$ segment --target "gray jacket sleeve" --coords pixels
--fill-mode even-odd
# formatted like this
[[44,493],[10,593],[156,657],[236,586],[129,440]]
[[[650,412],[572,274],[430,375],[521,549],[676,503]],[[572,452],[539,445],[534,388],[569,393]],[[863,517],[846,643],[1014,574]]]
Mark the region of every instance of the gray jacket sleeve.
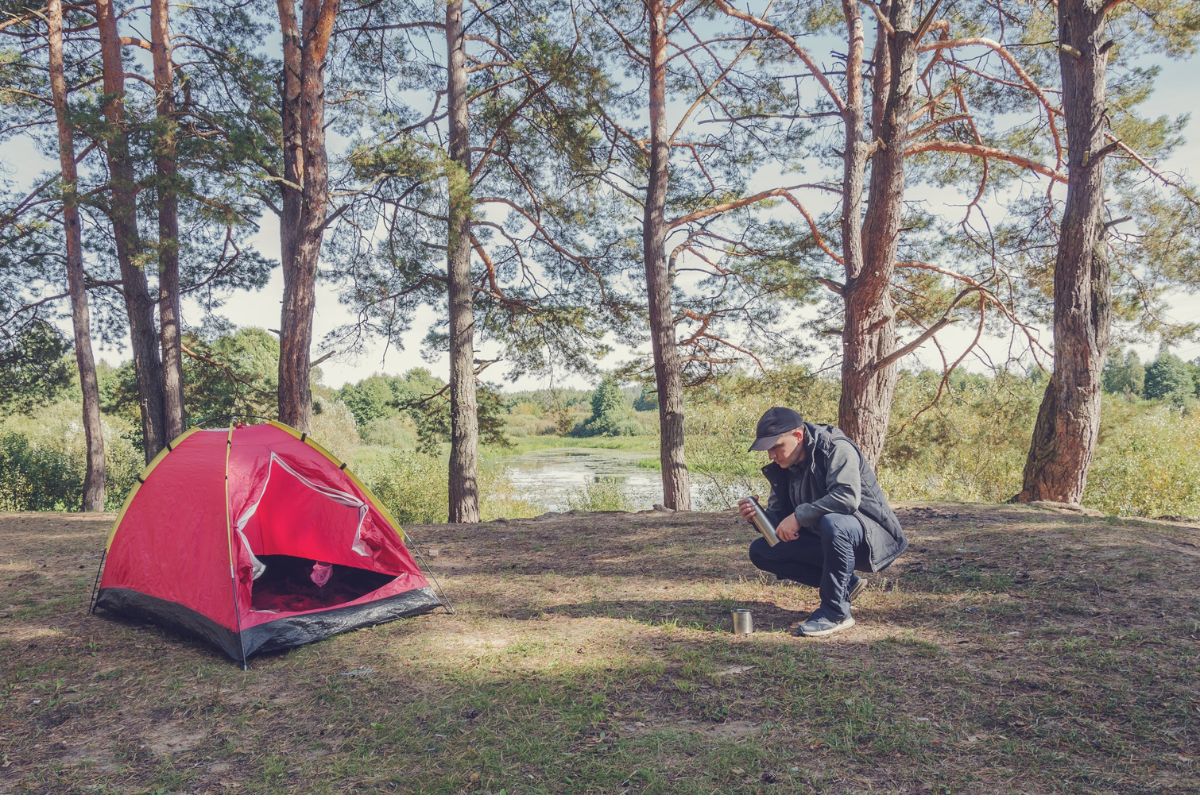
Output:
[[786,499],[778,496],[776,492],[772,489],[767,503],[764,507],[764,511],[767,517],[773,525],[777,527],[781,520],[793,512],[789,504],[785,505]]
[[830,513],[851,514],[858,510],[861,500],[861,467],[860,457],[853,445],[845,440],[836,441],[827,469],[826,494],[813,502],[800,505],[796,508],[794,513],[801,527],[807,527],[816,523],[820,517]]

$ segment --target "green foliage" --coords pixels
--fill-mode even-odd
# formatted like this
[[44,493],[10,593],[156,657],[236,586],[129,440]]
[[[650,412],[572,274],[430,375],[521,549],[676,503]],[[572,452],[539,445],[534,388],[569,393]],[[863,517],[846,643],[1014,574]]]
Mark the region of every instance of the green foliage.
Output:
[[[444,384],[425,368],[414,368],[400,377],[376,375],[344,387],[335,394],[350,409],[360,429],[370,426],[381,436],[386,424],[400,424],[405,431],[408,424],[395,422],[403,415],[407,417],[415,428],[416,447],[420,452],[436,457],[451,435],[449,393]],[[508,446],[510,442],[505,431],[505,416],[512,402],[500,394],[498,387],[485,383],[477,383],[478,420],[481,443]]]
[[445,522],[449,503],[447,468],[440,458],[421,452],[399,452],[377,448],[361,448],[350,462],[352,469],[375,494],[401,524],[416,523]]
[[626,436],[635,435],[640,432],[638,424],[632,416],[632,409],[615,376],[606,376],[593,392],[591,399],[591,416],[575,428],[572,435],[579,436]]
[[188,336],[185,343],[192,353],[184,357],[185,404],[190,424],[226,424],[233,419],[275,418],[277,414],[277,395],[279,344],[277,338],[262,328],[247,327],[219,336],[209,343],[194,334]]
[[359,428],[359,434],[364,444],[388,447],[409,451],[415,450],[417,445],[417,433],[415,424],[408,415],[398,415],[373,420],[365,425]]
[[353,414],[357,425],[361,428],[376,420],[395,414],[397,398],[395,387],[396,379],[380,375],[373,375],[354,384],[347,384],[337,394]]
[[602,511],[634,511],[633,505],[627,496],[619,479],[608,477],[597,477],[594,481],[568,492],[567,505],[571,511],[587,512]]
[[656,411],[659,407],[658,399],[656,390],[648,386],[643,386],[640,391],[637,397],[633,402],[633,408],[638,411]]
[[1164,351],[1146,368],[1144,394],[1147,399],[1163,400],[1175,406],[1181,407],[1196,394],[1196,386],[1192,371],[1187,363],[1178,357]]
[[76,510],[81,506],[84,466],[61,448],[49,448],[34,446],[25,435],[9,431],[0,435],[0,509],[8,511],[49,510],[61,511]]
[[0,410],[29,412],[35,405],[42,404],[60,394],[69,386],[72,375],[72,361],[65,356],[71,349],[69,343],[53,325],[41,320],[36,320],[12,335],[5,333],[0,339]]
[[1146,370],[1136,352],[1131,349],[1124,354],[1119,350],[1110,351],[1102,376],[1103,390],[1111,394],[1121,394],[1139,397],[1143,395],[1146,375]]
[[344,453],[359,445],[361,440],[353,415],[348,407],[330,391],[321,386],[314,397],[314,412],[311,418],[311,428],[309,432],[314,439],[335,453]]
[[896,395],[888,440],[879,468],[880,479],[891,498],[907,500],[959,500],[977,502],[1003,502],[1018,492],[1033,425],[1045,385],[1042,375],[1031,379],[1006,373],[993,377],[955,373],[937,405],[922,412],[935,398],[940,375],[926,371],[918,375],[902,374]]
[[[994,376],[954,373],[936,406],[929,407],[937,394],[939,373],[900,373],[886,448],[877,472],[889,498],[899,502],[932,501],[1004,502],[1019,491],[1031,433],[1047,378],[1042,372],[1028,377],[1004,373]],[[1200,516],[1200,410],[1191,400],[1182,413],[1169,402],[1142,401],[1127,395],[1108,394],[1104,397],[1101,433],[1084,500],[1085,504],[1111,514]],[[768,491],[759,470],[764,462],[761,454],[745,452],[758,417],[768,405],[789,405],[814,422],[836,421],[838,382],[792,370],[754,378],[728,378],[690,394],[687,421],[688,464],[714,504],[727,507],[737,496]]]
[[1161,403],[1133,402],[1113,397],[1105,397],[1099,448],[1089,474],[1084,503],[1115,515],[1200,517],[1200,458],[1197,447],[1200,436],[1200,413],[1183,414]]
[[[78,511],[81,507],[86,465],[86,447],[77,403],[64,400],[42,407],[31,414],[9,416],[0,423],[0,511]],[[108,417],[102,423],[106,461],[106,507],[111,510],[121,506],[143,464],[142,455],[128,438],[119,435],[121,422]]]
[[[420,523],[440,523],[446,521],[448,504],[448,469],[445,459],[419,452],[400,452],[389,448],[361,447],[349,460],[351,467],[401,524]],[[479,479],[480,483],[481,511],[485,519],[534,516],[545,510],[512,498],[514,492],[499,464],[486,460],[481,463]]]

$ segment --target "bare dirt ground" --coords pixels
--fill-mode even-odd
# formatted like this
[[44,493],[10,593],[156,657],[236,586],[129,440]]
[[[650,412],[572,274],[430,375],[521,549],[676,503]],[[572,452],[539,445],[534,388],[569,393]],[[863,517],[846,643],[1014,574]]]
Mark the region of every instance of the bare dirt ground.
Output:
[[[88,601],[112,515],[0,514],[0,792],[560,792],[564,793],[773,792],[1200,792],[1200,526],[1107,518],[1044,507],[941,505],[898,509],[913,545],[894,567],[875,577],[854,608],[858,626],[827,641],[796,638],[790,631],[816,603],[816,591],[761,576],[745,558],[752,532],[729,513],[595,513],[460,526],[414,526],[409,533],[456,610],[403,620],[252,661],[247,672],[202,645],[160,629],[87,614]],[[729,633],[731,608],[751,608],[758,631],[744,638]]]

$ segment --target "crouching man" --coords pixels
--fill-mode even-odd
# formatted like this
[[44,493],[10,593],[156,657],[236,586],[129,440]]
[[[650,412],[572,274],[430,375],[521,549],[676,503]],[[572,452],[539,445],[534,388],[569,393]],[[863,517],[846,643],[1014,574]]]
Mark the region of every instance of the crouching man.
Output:
[[[765,451],[772,461],[761,470],[772,488],[766,511],[781,541],[773,547],[762,537],[750,545],[750,558],[756,567],[779,577],[819,588],[820,606],[797,628],[797,635],[824,637],[854,625],[850,604],[865,585],[853,571],[877,572],[885,568],[907,548],[907,541],[896,516],[889,506],[873,470],[850,439],[837,427],[807,423],[796,410],[773,406],[760,419],[750,451]],[[753,505],[746,500],[739,505],[740,516],[748,520],[754,516]]]

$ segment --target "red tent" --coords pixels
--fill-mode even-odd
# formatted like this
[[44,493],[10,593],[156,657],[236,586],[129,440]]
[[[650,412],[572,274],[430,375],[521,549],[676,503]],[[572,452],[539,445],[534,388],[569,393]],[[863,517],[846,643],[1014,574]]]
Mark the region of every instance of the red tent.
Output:
[[430,610],[441,604],[405,546],[403,532],[371,492],[342,463],[305,435],[278,422],[218,430],[190,430],[176,439],[147,466],[118,517],[107,546],[95,607],[184,629],[213,644],[242,664],[251,654],[309,643],[344,631]]

